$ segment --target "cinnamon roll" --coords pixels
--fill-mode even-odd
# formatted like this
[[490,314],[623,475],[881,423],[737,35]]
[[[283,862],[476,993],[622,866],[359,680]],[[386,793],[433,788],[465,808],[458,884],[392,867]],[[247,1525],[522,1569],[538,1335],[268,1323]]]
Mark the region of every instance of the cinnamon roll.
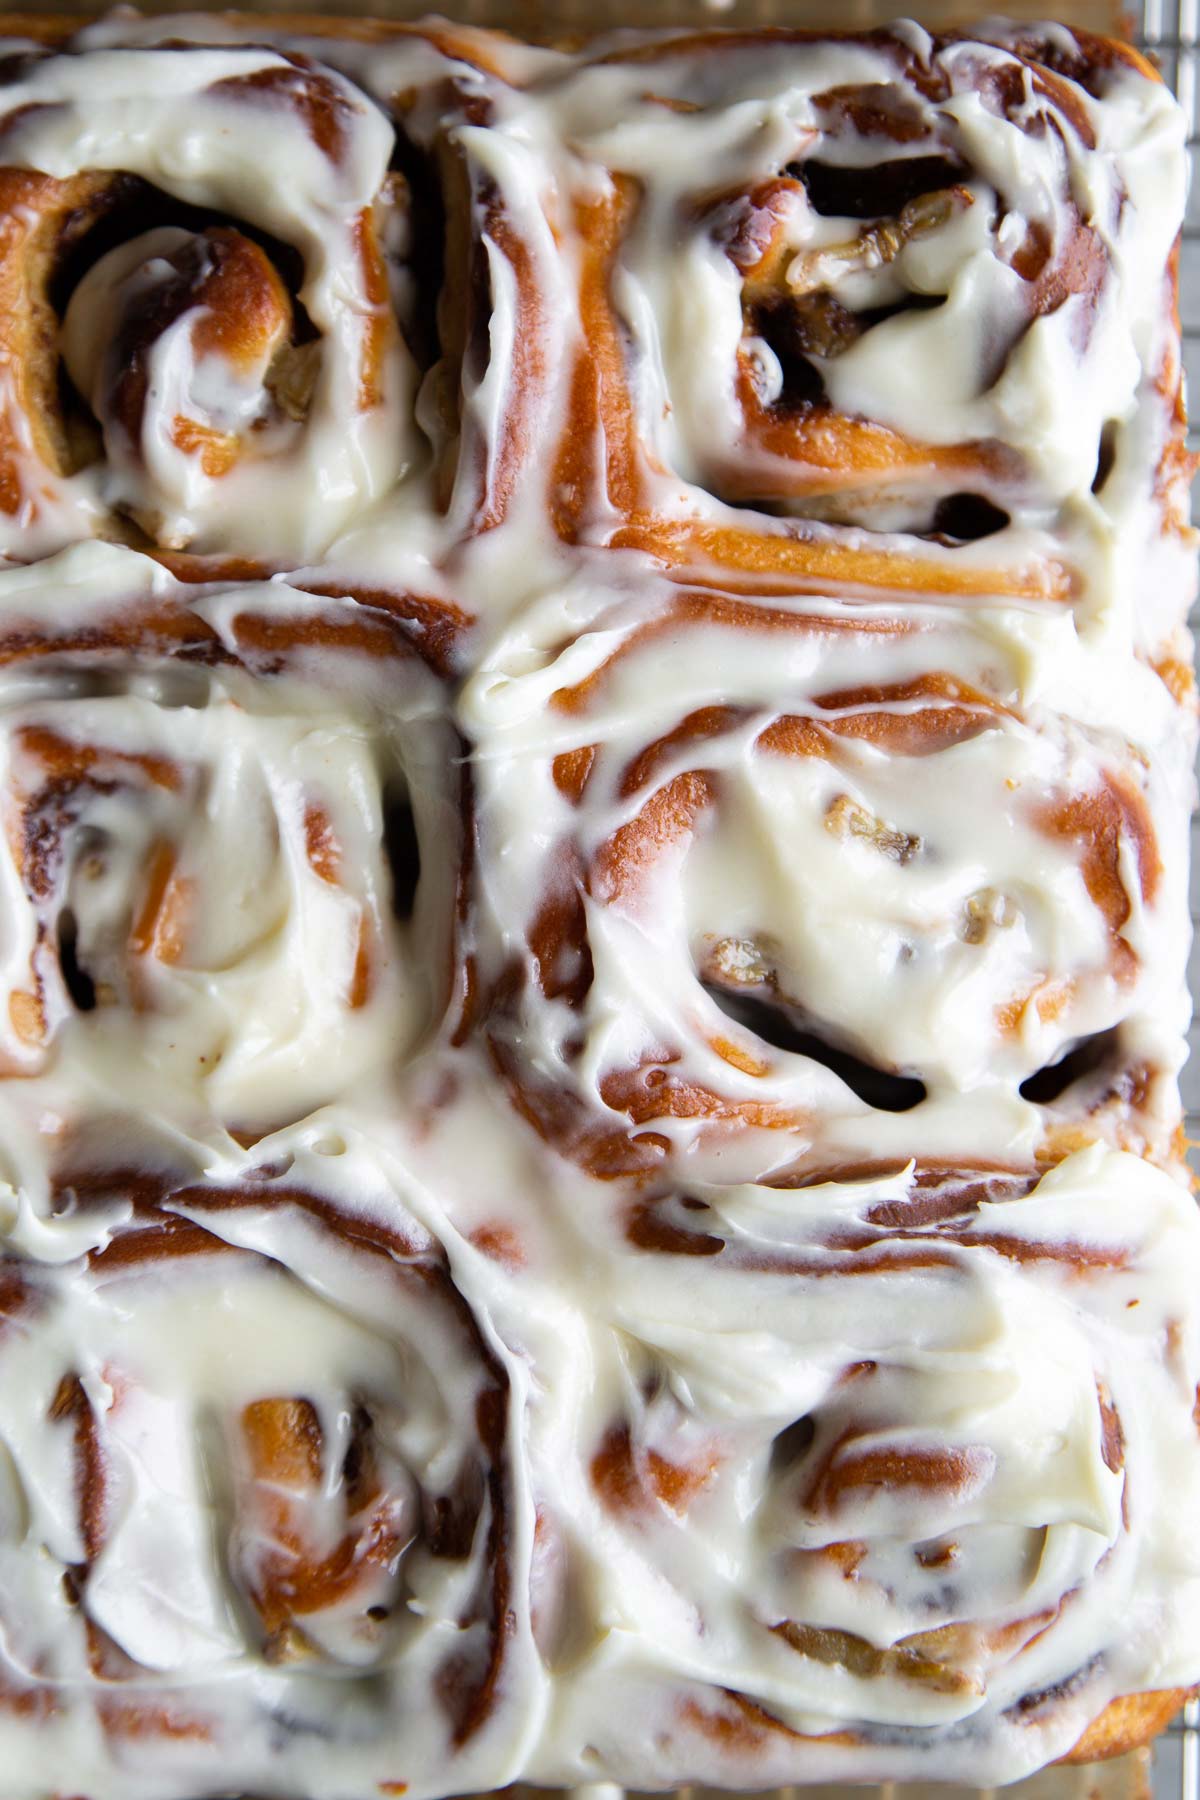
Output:
[[408,199],[402,177],[388,173],[393,134],[367,98],[334,72],[271,49],[188,47],[37,57],[5,90],[0,125],[0,311],[0,357],[7,372],[0,422],[0,503],[5,551],[21,558],[93,533],[169,550],[228,552],[305,562],[401,477],[419,442],[410,414],[414,372],[393,311],[390,273],[408,244]]
[[1089,494],[1142,431],[1141,461],[1177,437],[1172,393],[1156,390],[1164,369],[1177,374],[1159,279],[1175,234],[1179,195],[1162,181],[1163,154],[1179,132],[1172,101],[1137,54],[1096,39],[1046,40],[1013,31],[986,42],[900,30],[859,38],[710,41],[698,36],[591,57],[565,86],[574,131],[626,198],[608,286],[630,345],[626,357],[638,429],[651,461],[727,501],[914,528],[968,541]]
[[119,550],[72,556],[81,590],[43,621],[24,578],[0,579],[0,661],[20,666],[0,704],[4,846],[4,1074],[43,1077],[65,1093],[76,1087],[161,1109],[187,1130],[259,1131],[298,1117],[341,1092],[385,1078],[436,1014],[447,973],[446,908],[455,877],[451,844],[437,842],[450,789],[446,727],[437,717],[434,682],[399,621],[350,601],[336,603],[278,585],[199,598],[156,576],[157,592],[114,603],[112,583],[138,579],[146,564]]
[[1036,1183],[948,1179],[931,1209],[906,1175],[797,1190],[694,1188],[659,1239],[589,1267],[590,1286],[622,1328],[614,1345],[598,1351],[565,1430],[586,1473],[564,1495],[577,1554],[604,1565],[606,1633],[570,1683],[571,1735],[630,1784],[672,1783],[702,1765],[728,1786],[761,1787],[794,1779],[921,1779],[933,1760],[941,1778],[1007,1776],[1069,1751],[1116,1696],[1151,1687],[1145,1718],[1173,1711],[1190,1676],[1186,1616],[1195,1603],[1196,1424],[1198,1216],[1187,1192],[1137,1159],[1092,1148]]
[[37,1737],[41,1777],[64,1780],[81,1743],[90,1745],[89,1791],[188,1794],[232,1781],[247,1788],[286,1781],[296,1793],[348,1777],[382,1795],[512,1760],[536,1710],[540,1680],[530,1652],[528,1507],[516,1469],[521,1423],[508,1367],[455,1286],[439,1244],[353,1148],[322,1156],[295,1143],[287,1172],[260,1169],[239,1185],[128,1182],[116,1173],[89,1204],[126,1213],[87,1256],[54,1268],[5,1259],[0,1360],[20,1408],[5,1411],[2,1712],[6,1738]]
[[459,715],[474,745],[473,826],[479,847],[471,981],[493,1054],[521,1109],[551,1141],[603,1174],[635,1172],[705,1136],[768,1126],[795,1150],[831,1142],[919,1149],[926,1129],[960,1156],[1002,1147],[1014,1132],[1043,1132],[1038,1100],[1097,1105],[1096,1072],[1110,1085],[1136,1066],[1143,1092],[1108,1120],[1114,1131],[1145,1132],[1169,1151],[1177,1029],[1185,771],[1176,701],[1157,675],[1084,650],[1064,619],[1038,631],[1024,616],[792,602],[772,606],[664,584],[655,604],[574,599],[580,630],[561,644],[561,605],[537,606],[504,634],[466,688]]

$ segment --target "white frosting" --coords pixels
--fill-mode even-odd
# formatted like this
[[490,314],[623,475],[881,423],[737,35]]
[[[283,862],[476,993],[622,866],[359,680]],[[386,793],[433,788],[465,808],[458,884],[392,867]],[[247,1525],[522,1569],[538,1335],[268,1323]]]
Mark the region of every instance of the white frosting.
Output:
[[[11,919],[9,1016],[14,992],[41,992],[45,1032],[35,1043],[10,1034],[9,1053],[19,1067],[52,1055],[62,1037],[60,1072],[68,1082],[76,1049],[88,1065],[121,1068],[124,1083],[138,1066],[150,1102],[159,1081],[175,1092],[201,1087],[209,1108],[240,1123],[301,1112],[327,1096],[329,1082],[352,1084],[402,1050],[419,1012],[418,975],[406,972],[403,933],[391,922],[387,870],[380,866],[381,803],[386,771],[364,733],[305,717],[255,718],[228,699],[166,713],[150,700],[134,697],[32,704],[7,721],[7,782],[23,800],[34,829],[50,830],[55,755],[83,743],[99,752],[80,780],[68,837],[38,892]],[[95,1010],[79,1014],[63,991],[57,947],[38,926],[67,912],[79,921],[75,955],[93,985]],[[148,773],[134,759],[156,759]]]
[[[575,1786],[1014,1779],[1067,1752],[1114,1697],[1200,1681],[1200,1218],[1179,1176],[1193,711],[1184,620],[1194,586],[1168,258],[1183,202],[1183,124],[1160,83],[1051,27],[1037,38],[1063,73],[1036,71],[1015,27],[959,44],[906,25],[871,43],[621,36],[568,56],[443,23],[306,40],[213,18],[103,21],[5,87],[2,164],[29,179],[18,229],[70,207],[85,244],[69,296],[42,269],[72,427],[92,448],[58,469],[0,336],[0,1116],[0,1794],[188,1800],[203,1792],[441,1796],[527,1781]],[[881,218],[816,210],[821,183],[883,182],[921,156],[945,162]],[[835,346],[809,355],[825,399],[805,414],[770,302]],[[448,210],[444,291],[429,293],[438,223],[423,177]],[[1008,516],[975,542],[963,493]],[[753,269],[775,206],[777,268]]]

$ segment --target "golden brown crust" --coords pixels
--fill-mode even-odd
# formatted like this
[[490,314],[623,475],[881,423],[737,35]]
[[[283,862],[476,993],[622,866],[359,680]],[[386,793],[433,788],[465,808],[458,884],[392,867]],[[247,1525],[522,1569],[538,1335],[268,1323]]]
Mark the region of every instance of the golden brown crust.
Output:
[[[323,12],[223,9],[219,15],[235,24],[259,24],[267,31],[297,31],[314,36],[340,36],[360,41],[376,41],[404,34],[431,9],[417,3],[402,17],[365,17],[356,10],[344,16]],[[1129,14],[1117,0],[1059,0],[1051,10],[1040,0],[1009,0],[1002,12],[1012,20],[1040,21],[1051,11],[1058,23],[1089,32],[1099,43],[1115,40],[1119,56],[1150,73],[1156,73],[1146,59],[1120,40],[1129,36]],[[25,38],[48,44],[60,43],[108,9],[101,6],[76,13],[22,12],[0,13],[0,38]],[[509,38],[516,32],[534,41],[576,47],[589,34],[579,32],[577,20],[558,21],[555,7],[531,5],[505,8],[507,30],[488,22],[487,29]],[[601,8],[596,16],[596,31],[629,22],[636,12],[641,23],[686,29],[695,22],[699,7],[681,0],[677,5],[649,10],[616,4],[607,18]],[[963,24],[961,0],[943,5],[931,0],[920,6],[879,1],[873,23],[918,12],[925,22],[947,30]],[[219,10],[191,5],[181,0],[181,4],[153,9],[163,14]],[[733,28],[756,21],[740,18],[741,8],[737,1],[724,23]],[[828,0],[822,11],[827,22],[836,18],[838,7]],[[375,0],[384,11],[393,10],[386,0]],[[397,13],[404,0],[393,0]]]
[[56,404],[57,322],[47,296],[49,273],[59,246],[64,218],[72,211],[88,212],[106,179],[84,174],[64,183],[31,170],[0,169],[0,358],[10,371],[15,390],[15,416],[0,416],[0,507],[14,515],[21,504],[20,463],[28,435],[40,462],[60,473],[68,468],[68,447]]
[[49,15],[15,12],[0,14],[0,38],[26,38],[42,43],[57,43],[68,37],[87,20],[67,15]]
[[1169,1689],[1121,1697],[1113,1700],[1088,1728],[1070,1753],[1059,1760],[1064,1764],[1072,1765],[1109,1760],[1149,1745],[1197,1690]]

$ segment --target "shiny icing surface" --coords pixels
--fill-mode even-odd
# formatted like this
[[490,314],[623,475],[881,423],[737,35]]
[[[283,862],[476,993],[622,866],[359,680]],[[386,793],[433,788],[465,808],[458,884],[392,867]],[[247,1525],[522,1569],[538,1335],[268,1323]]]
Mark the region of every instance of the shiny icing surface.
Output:
[[1133,53],[1054,28],[935,40],[911,24],[868,38],[618,36],[568,56],[443,23],[306,38],[204,16],[92,25],[64,50],[14,56],[0,107],[0,1798],[178,1800],[243,1793],[327,1800],[615,1781],[638,1787],[934,1778],[995,1785],[1068,1753],[1113,1699],[1200,1681],[1200,1225],[1181,1158],[1188,852],[1195,714],[1185,620],[1194,585],[1171,256],[1184,198],[1183,124]]

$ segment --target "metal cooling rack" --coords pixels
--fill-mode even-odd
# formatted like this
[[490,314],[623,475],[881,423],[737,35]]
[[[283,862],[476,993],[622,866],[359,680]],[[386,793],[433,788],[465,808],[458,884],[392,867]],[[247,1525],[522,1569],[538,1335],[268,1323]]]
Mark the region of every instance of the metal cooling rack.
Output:
[[[1142,23],[1137,40],[1157,61],[1167,82],[1173,87],[1187,115],[1194,166],[1193,182],[1185,218],[1181,256],[1181,315],[1188,386],[1196,413],[1188,439],[1192,450],[1200,449],[1200,154],[1200,4],[1200,0],[1142,0]],[[1200,1010],[1189,1032],[1191,1055],[1182,1082],[1189,1137],[1200,1139]],[[1194,927],[1200,927],[1200,827],[1193,822],[1191,908]],[[1191,993],[1200,997],[1200,929],[1188,963]],[[1193,627],[1200,627],[1200,606],[1192,619]],[[1200,1800],[1194,1793],[1188,1800]]]
[[[1153,56],[1186,112],[1194,176],[1185,219],[1181,257],[1181,317],[1188,387],[1197,411],[1189,432],[1189,448],[1200,449],[1200,0],[1142,0],[1138,43]],[[1152,1754],[1153,1800],[1200,1800],[1200,1702],[1192,1701],[1159,1741]],[[1200,1140],[1200,1007],[1189,1031],[1190,1060],[1183,1073],[1182,1085],[1189,1138]],[[1191,911],[1195,936],[1189,961],[1189,982],[1192,995],[1200,998],[1200,817],[1192,819]],[[1200,630],[1200,604],[1192,615],[1193,628]],[[1194,499],[1194,515],[1200,520],[1200,488]]]

